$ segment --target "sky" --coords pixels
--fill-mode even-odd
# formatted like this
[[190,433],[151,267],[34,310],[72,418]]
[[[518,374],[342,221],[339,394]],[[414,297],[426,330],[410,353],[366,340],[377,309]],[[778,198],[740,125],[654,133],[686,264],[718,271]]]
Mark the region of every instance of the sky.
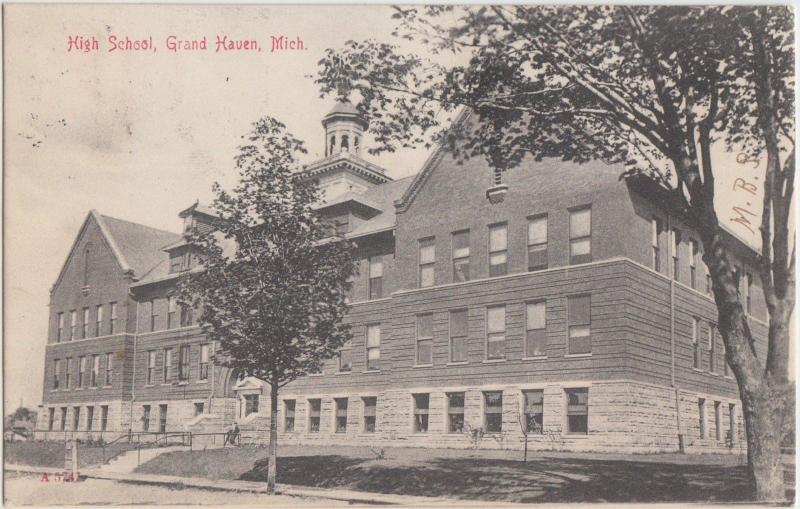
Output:
[[[234,182],[233,157],[241,137],[262,114],[282,120],[295,136],[307,142],[309,162],[322,156],[324,140],[320,119],[333,107],[333,100],[321,99],[311,78],[326,47],[341,47],[349,39],[375,38],[389,41],[394,24],[389,6],[35,5],[9,4],[4,6],[5,103],[4,156],[5,249],[4,254],[4,374],[6,406],[36,406],[41,402],[43,361],[47,330],[49,291],[89,210],[179,233],[181,225],[177,213],[197,200],[209,202],[213,181]],[[758,201],[731,189],[735,178],[750,178],[760,172],[754,165],[737,163],[732,156],[719,155],[728,164],[718,178],[722,200],[732,204]],[[428,154],[421,150],[406,150],[368,159],[388,169],[388,174],[396,179],[418,172]],[[235,39],[257,39],[262,52],[214,52],[217,35]],[[157,51],[109,51],[108,38],[152,39]],[[170,34],[181,40],[207,38],[209,51],[172,53],[164,45]],[[270,39],[284,35],[290,40],[302,39],[304,49],[270,52]],[[99,40],[99,51],[68,51],[69,37]],[[749,233],[734,223],[733,230],[744,237]]]

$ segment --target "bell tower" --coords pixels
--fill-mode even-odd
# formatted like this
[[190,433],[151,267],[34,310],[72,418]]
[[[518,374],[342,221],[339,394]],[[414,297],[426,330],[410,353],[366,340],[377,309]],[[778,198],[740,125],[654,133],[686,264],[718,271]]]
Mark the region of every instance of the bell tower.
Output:
[[348,102],[340,102],[322,119],[322,124],[325,129],[325,157],[344,152],[360,155],[361,146],[363,141],[363,134],[369,124],[358,112],[354,105]]

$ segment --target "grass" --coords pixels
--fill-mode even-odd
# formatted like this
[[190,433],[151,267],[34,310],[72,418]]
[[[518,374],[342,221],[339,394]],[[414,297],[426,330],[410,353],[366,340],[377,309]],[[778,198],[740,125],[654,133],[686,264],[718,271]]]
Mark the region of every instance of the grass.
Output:
[[[61,441],[28,441],[26,442],[5,442],[3,446],[5,464],[11,464],[63,468],[65,464],[65,444]],[[80,469],[99,464],[103,461],[103,449],[98,446],[83,444],[78,444],[78,464]],[[119,443],[106,448],[105,453],[108,459],[134,447],[134,445]]]
[[[520,452],[398,448],[386,448],[383,460],[367,447],[309,447],[283,446],[279,450],[278,483],[325,488],[336,488],[394,494],[517,502],[678,502],[740,501],[749,499],[750,490],[741,458],[733,456],[663,454],[657,455],[587,454],[565,453],[531,453],[527,463],[522,463]],[[137,472],[225,479],[266,481],[267,449],[253,446],[203,451],[167,453],[138,467]],[[794,478],[793,462],[787,474]]]

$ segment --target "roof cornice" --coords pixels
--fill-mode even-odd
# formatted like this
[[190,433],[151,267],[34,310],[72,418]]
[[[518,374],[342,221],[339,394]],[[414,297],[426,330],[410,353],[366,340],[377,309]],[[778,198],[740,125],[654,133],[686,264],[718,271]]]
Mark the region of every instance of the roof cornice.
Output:
[[348,153],[340,153],[331,158],[326,158],[315,162],[306,167],[303,171],[304,175],[310,177],[318,176],[327,172],[342,168],[347,169],[359,175],[376,184],[382,184],[394,180],[385,174],[385,170],[380,167]]

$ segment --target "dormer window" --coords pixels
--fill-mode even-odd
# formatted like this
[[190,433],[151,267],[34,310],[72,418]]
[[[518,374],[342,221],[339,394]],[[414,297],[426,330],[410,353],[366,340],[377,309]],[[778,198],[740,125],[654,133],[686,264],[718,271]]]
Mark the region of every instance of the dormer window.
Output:
[[191,251],[186,247],[185,249],[177,249],[170,253],[170,273],[180,272],[191,268]]
[[194,215],[188,214],[190,215],[185,216],[184,219],[183,230],[184,234],[190,234],[193,229],[195,225]]

